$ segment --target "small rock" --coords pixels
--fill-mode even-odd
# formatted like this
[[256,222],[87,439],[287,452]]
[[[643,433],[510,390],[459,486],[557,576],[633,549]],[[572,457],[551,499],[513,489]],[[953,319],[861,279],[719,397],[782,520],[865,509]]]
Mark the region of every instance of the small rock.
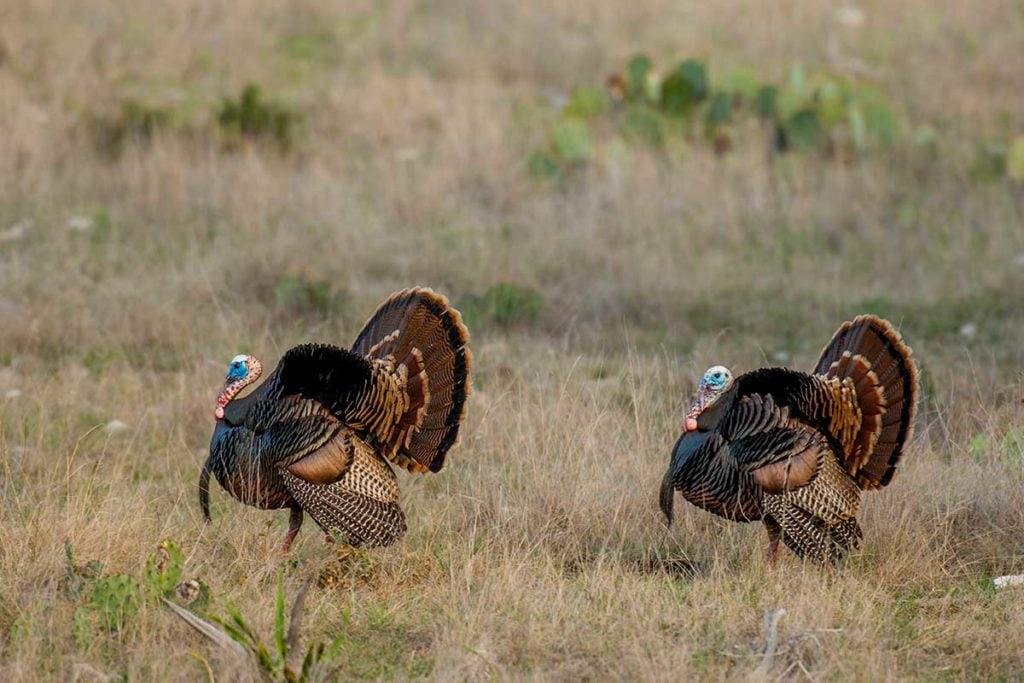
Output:
[[419,149],[411,147],[406,147],[396,150],[396,159],[401,162],[406,163],[412,162],[418,160],[421,154]]
[[1017,255],[1014,259],[1014,264],[1021,267],[1024,267],[1024,253]]
[[965,338],[970,339],[974,338],[976,335],[978,330],[976,324],[968,322],[962,325],[959,331],[960,335]]
[[33,224],[31,220],[26,219],[18,222],[13,225],[6,230],[0,232],[0,242],[10,242],[22,239],[31,229]]
[[115,419],[107,423],[104,428],[104,431],[109,434],[113,434],[122,432],[128,430],[129,426],[124,422]]
[[1024,575],[1008,575],[993,578],[992,580],[996,589],[1001,589],[1009,587],[1024,585]]
[[75,232],[86,232],[90,231],[94,228],[95,224],[92,218],[85,216],[74,216],[69,218],[66,224],[67,230]]
[[4,398],[8,400],[18,399],[23,393],[18,389],[10,389],[4,393]]
[[855,5],[847,5],[840,8],[836,13],[836,20],[842,25],[851,28],[857,28],[864,24],[865,14],[861,8]]
[[569,100],[569,98],[567,94],[561,91],[549,90],[544,93],[544,96],[550,107],[560,110],[566,106]]
[[783,364],[789,362],[791,357],[789,353],[785,351],[777,351],[772,354],[771,358],[773,362]]

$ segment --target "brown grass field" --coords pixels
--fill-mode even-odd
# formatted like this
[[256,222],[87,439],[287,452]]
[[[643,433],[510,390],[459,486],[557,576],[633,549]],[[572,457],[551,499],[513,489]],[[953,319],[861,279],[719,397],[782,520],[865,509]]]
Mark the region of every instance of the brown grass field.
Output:
[[[983,181],[972,170],[979,143],[1024,132],[1024,4],[868,0],[859,26],[837,20],[840,5],[809,0],[694,2],[368,1],[170,0],[166,2],[3,0],[0,17],[0,680],[260,680],[256,665],[220,650],[152,600],[118,628],[73,636],[83,598],[65,590],[67,540],[79,564],[98,559],[106,572],[142,578],[147,558],[165,538],[184,549],[186,575],[209,584],[211,616],[234,604],[270,641],[279,571],[289,602],[309,578],[302,646],[344,635],[332,677],[535,680],[1009,680],[1024,676],[1024,588],[995,591],[991,577],[1024,572],[1024,187],[1006,178]],[[286,561],[276,555],[288,516],[244,507],[215,488],[212,525],[204,526],[194,489],[211,430],[213,401],[231,356],[250,351],[271,365],[289,346],[308,339],[348,344],[379,300],[405,285],[429,285],[459,303],[499,282],[515,282],[544,296],[540,318],[511,327],[483,322],[471,328],[475,387],[461,443],[438,476],[400,475],[410,533],[394,548],[352,552],[328,544],[309,520]],[[833,577],[786,554],[769,570],[761,526],[730,524],[678,500],[676,525],[664,528],[656,496],[685,405],[703,368],[721,362],[740,372],[773,363],[808,370],[839,322],[863,311],[896,321],[923,369],[918,429],[900,474],[888,489],[864,498],[865,543]],[[593,166],[563,185],[540,184],[523,171],[528,151],[543,143],[557,113],[548,101],[580,84],[599,83],[639,51],[662,63],[700,56],[716,71],[744,64],[779,79],[793,63],[870,80],[887,93],[905,127],[932,126],[938,141],[927,155],[906,145],[842,163],[812,154],[768,160],[762,145],[748,144],[721,158],[701,144],[665,156],[638,150],[620,167]],[[250,81],[301,116],[289,153],[263,143],[231,145],[216,135],[216,108]],[[169,112],[170,122],[110,153],[96,142],[129,98]],[[327,283],[328,305],[286,295],[281,282]],[[779,608],[778,650],[766,660],[763,614]]]

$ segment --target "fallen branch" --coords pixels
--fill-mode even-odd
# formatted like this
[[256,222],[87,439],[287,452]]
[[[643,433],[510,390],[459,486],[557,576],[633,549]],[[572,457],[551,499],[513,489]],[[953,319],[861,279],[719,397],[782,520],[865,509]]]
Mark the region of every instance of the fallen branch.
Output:
[[200,633],[218,645],[239,655],[243,658],[249,656],[243,646],[234,640],[225,632],[213,624],[199,617],[192,612],[176,604],[165,598],[161,598],[164,604],[174,613]]

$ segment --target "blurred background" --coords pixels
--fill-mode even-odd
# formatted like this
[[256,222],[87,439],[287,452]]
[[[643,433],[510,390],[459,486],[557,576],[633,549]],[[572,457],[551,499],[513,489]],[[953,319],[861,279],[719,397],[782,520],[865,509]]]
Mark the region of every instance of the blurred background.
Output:
[[[1013,2],[969,5],[905,1],[893,5],[730,2],[709,7],[686,3],[387,2],[253,2],[85,3],[12,0],[3,4],[0,54],[2,327],[3,353],[105,355],[110,348],[135,349],[141,362],[172,362],[260,326],[315,329],[330,317],[361,321],[374,301],[409,282],[431,284],[465,306],[475,328],[521,322],[540,335],[592,344],[657,343],[686,353],[708,332],[755,331],[769,353],[799,352],[807,324],[818,325],[812,347],[837,317],[865,309],[913,323],[915,333],[1018,363],[1024,240],[1020,219],[1024,160],[1022,8]],[[186,309],[192,335],[178,333]]]

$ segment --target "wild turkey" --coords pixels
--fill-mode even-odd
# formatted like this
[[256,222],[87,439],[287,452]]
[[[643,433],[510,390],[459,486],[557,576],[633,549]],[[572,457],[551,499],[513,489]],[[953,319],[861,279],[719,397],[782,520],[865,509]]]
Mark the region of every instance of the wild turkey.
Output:
[[396,292],[381,305],[360,332],[350,350],[328,345],[306,344],[288,350],[265,382],[245,397],[236,398],[240,391],[260,378],[262,366],[254,356],[240,355],[233,358],[215,407],[216,422],[207,459],[199,479],[200,505],[209,522],[209,476],[212,471],[220,485],[239,501],[263,509],[291,508],[290,526],[281,551],[287,553],[307,512],[329,535],[338,534],[353,546],[385,546],[400,538],[406,530],[405,517],[398,503],[398,481],[387,459],[413,472],[438,472],[444,464],[446,454],[457,441],[471,387],[468,333],[457,310],[450,307],[446,298],[428,289],[417,288]]
[[912,432],[918,389],[918,372],[910,351],[890,322],[865,314],[843,324],[823,351],[812,375],[783,368],[764,368],[733,378],[727,367],[714,366],[704,374],[678,440],[661,487],[660,506],[671,525],[675,489],[696,506],[734,521],[763,521],[769,536],[768,563],[774,563],[780,538],[798,556],[812,558],[830,569],[848,550],[858,547],[863,534],[856,520],[862,490],[880,489],[891,482]]

